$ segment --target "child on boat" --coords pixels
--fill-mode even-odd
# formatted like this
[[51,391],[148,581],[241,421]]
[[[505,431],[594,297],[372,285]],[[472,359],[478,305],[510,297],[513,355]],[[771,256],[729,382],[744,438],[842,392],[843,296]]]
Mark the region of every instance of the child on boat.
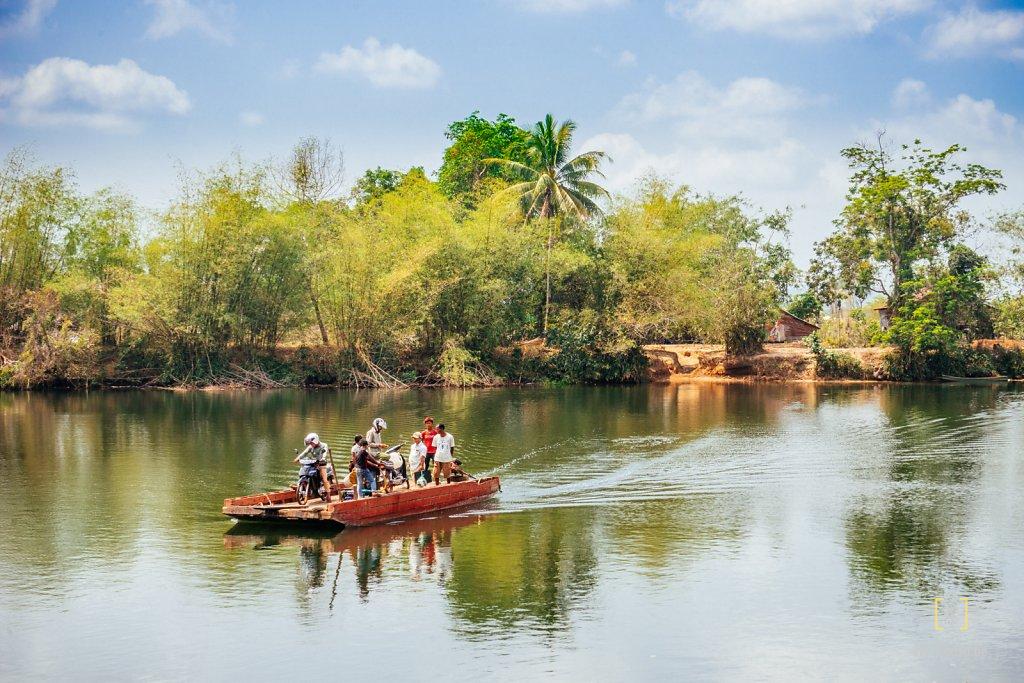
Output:
[[419,487],[426,485],[427,481],[425,473],[426,467],[427,448],[423,441],[421,432],[417,431],[412,434],[413,442],[410,447],[409,462],[413,469],[411,477]]

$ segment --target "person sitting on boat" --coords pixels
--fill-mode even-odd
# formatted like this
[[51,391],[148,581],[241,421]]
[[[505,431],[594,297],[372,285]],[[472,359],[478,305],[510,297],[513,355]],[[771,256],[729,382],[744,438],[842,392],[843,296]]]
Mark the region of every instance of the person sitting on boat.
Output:
[[409,464],[413,467],[411,477],[418,486],[424,486],[428,481],[425,472],[427,466],[426,462],[427,448],[423,441],[421,432],[417,431],[412,434],[413,442],[410,447],[409,458]]
[[382,487],[385,493],[389,493],[395,485],[405,484],[406,489],[410,488],[407,464],[405,459],[398,451],[398,446],[390,450],[390,459],[380,461],[386,465],[390,465],[387,472],[381,477]]
[[382,468],[390,469],[390,464],[379,461],[369,450],[369,442],[365,438],[360,441],[360,449],[355,458],[355,470],[357,474],[357,497],[363,497],[364,491],[369,491],[372,495],[377,489],[377,480]]
[[462,467],[462,462],[458,459],[454,459],[451,464],[451,471],[450,482],[457,482],[466,481],[471,477]]
[[349,474],[348,481],[350,486],[355,487],[357,483],[357,470],[355,466],[356,461],[356,457],[361,448],[360,443],[363,439],[363,435],[355,434],[353,444],[350,450],[350,459],[348,467]]
[[365,438],[368,443],[368,449],[375,458],[379,458],[381,451],[389,446],[382,442],[381,434],[387,427],[387,422],[383,419],[378,417],[373,420],[372,425]]
[[317,468],[324,486],[327,492],[327,502],[329,503],[331,499],[331,484],[334,480],[334,472],[329,463],[329,448],[326,443],[322,443],[316,433],[310,433],[304,438],[305,449],[297,454],[292,462],[298,462],[307,456],[307,455],[316,460]]

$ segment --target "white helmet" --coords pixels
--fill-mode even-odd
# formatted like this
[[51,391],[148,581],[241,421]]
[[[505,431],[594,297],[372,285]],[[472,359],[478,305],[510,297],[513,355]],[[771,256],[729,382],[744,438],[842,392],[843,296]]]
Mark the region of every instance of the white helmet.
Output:
[[387,424],[385,420],[378,417],[373,420],[372,425],[375,429],[382,430],[387,429]]
[[319,436],[315,433],[310,433],[305,437],[304,442],[307,446],[319,443]]

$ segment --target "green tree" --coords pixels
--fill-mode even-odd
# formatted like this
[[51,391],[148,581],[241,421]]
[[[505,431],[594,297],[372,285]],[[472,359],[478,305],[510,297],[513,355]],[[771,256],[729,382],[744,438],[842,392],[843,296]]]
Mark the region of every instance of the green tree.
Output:
[[795,316],[799,318],[807,320],[817,318],[820,314],[822,309],[822,305],[813,291],[807,291],[796,296],[786,304],[785,309]]
[[395,190],[401,182],[404,174],[400,171],[385,169],[378,167],[374,169],[367,169],[363,175],[356,182],[352,194],[357,205],[364,205],[374,200],[380,199],[384,195]]
[[607,190],[589,179],[594,176],[605,177],[599,168],[606,155],[601,151],[588,151],[570,158],[573,136],[577,126],[571,119],[558,124],[550,113],[539,123],[530,131],[526,146],[526,160],[522,162],[503,158],[491,158],[484,160],[508,173],[516,180],[505,192],[518,198],[525,220],[539,219],[547,221],[548,235],[546,242],[545,273],[545,296],[542,335],[547,336],[551,294],[551,252],[554,245],[556,222],[561,227],[559,219],[565,219],[581,221],[602,212],[596,200],[609,196]]
[[671,190],[663,180],[646,179],[636,197],[616,202],[607,217],[603,251],[615,283],[615,296],[610,299],[619,323],[631,338],[644,342],[694,340],[725,342],[731,352],[744,353],[760,348],[766,327],[796,276],[787,248],[772,239],[773,235],[786,233],[787,212],[752,217],[738,198],[695,195],[686,187]]
[[[324,237],[321,204],[334,201],[343,184],[345,171],[343,155],[329,139],[307,137],[300,140],[293,149],[290,157],[277,170],[276,176],[287,197],[292,201],[290,216],[299,223],[299,232],[308,256],[316,252],[315,245],[320,244]],[[323,345],[327,345],[329,340],[320,305],[318,261],[314,258],[303,259],[305,271],[306,287]]]
[[15,299],[28,291],[39,289],[63,267],[64,239],[70,226],[76,221],[80,208],[71,173],[62,168],[33,168],[27,149],[19,148],[8,155],[0,172],[0,296],[8,300]]
[[486,180],[490,178],[510,181],[514,179],[509,173],[486,161],[490,159],[499,158],[525,163],[528,159],[526,154],[529,134],[515,123],[515,119],[502,113],[492,122],[480,116],[477,110],[464,119],[450,124],[444,136],[452,142],[445,150],[442,164],[438,172],[438,184],[443,194],[450,198],[458,198],[470,208],[476,205]]
[[962,236],[972,220],[970,214],[960,208],[961,201],[973,195],[997,193],[1004,188],[1001,172],[973,163],[960,163],[956,158],[965,149],[955,144],[939,152],[924,147],[918,139],[911,145],[902,145],[899,161],[882,145],[880,137],[878,148],[860,145],[843,149],[842,154],[849,163],[852,173],[847,202],[831,236],[816,245],[816,254],[810,269],[809,279],[821,300],[830,303],[840,300],[844,292],[863,298],[873,291],[885,295],[892,310],[899,316],[906,301],[906,283],[916,277],[915,268],[939,255],[942,250]]

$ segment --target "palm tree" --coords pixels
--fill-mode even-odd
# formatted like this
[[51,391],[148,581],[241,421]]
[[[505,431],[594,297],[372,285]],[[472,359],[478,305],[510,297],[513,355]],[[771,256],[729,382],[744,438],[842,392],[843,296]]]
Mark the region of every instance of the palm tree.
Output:
[[518,196],[526,221],[539,218],[549,221],[545,269],[546,287],[542,336],[547,337],[548,321],[551,293],[550,256],[554,240],[553,219],[563,216],[583,220],[602,212],[595,199],[609,196],[606,189],[587,179],[594,175],[605,178],[599,167],[606,154],[600,151],[587,151],[569,159],[576,123],[570,119],[559,124],[549,113],[542,122],[538,122],[529,133],[525,162],[496,158],[484,159],[485,163],[500,166],[518,181],[502,192]]

